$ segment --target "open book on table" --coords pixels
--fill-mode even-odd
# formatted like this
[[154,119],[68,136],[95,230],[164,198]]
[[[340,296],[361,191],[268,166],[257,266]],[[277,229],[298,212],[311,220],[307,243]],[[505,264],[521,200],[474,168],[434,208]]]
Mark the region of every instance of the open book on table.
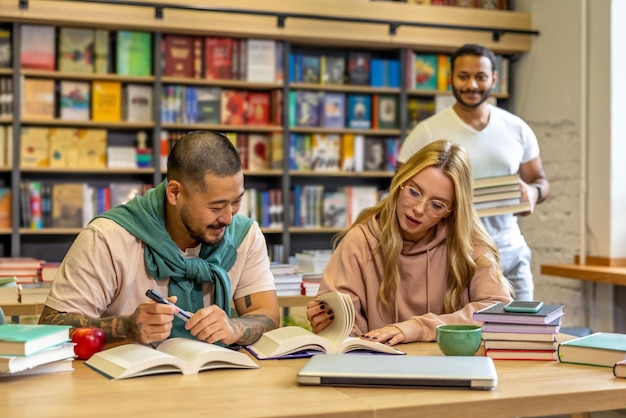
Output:
[[138,343],[121,345],[94,354],[85,364],[106,376],[112,379],[122,379],[155,374],[168,373],[196,374],[201,371],[220,368],[260,368],[257,364],[246,354],[216,345],[185,338],[172,338],[160,343],[156,349]]
[[353,328],[355,315],[353,303],[347,294],[336,292],[330,292],[319,296],[317,300],[325,303],[328,308],[332,309],[335,317],[328,327],[316,334],[298,326],[289,326],[275,329],[264,333],[258,341],[246,347],[259,360],[269,359],[306,357],[310,357],[319,353],[336,354],[347,353],[353,351],[375,352],[390,354],[406,354],[391,346],[381,343],[349,336]]

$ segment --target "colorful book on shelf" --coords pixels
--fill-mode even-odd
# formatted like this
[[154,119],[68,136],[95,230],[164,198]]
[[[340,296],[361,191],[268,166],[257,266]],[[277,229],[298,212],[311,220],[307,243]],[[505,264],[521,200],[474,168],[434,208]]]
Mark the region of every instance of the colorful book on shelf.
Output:
[[21,31],[20,56],[20,64],[22,69],[26,69],[54,71],[56,66],[55,51],[55,43],[56,37],[55,35],[56,27],[48,25],[37,25],[21,24]]
[[498,322],[518,324],[549,324],[564,314],[564,305],[556,305],[544,304],[538,312],[534,313],[528,313],[508,312],[504,310],[505,303],[499,302],[477,311],[473,315],[473,320],[483,322]]
[[75,343],[67,342],[62,343],[32,354],[25,356],[6,355],[0,354],[0,375],[5,374],[14,374],[38,367],[38,366],[62,360],[75,358],[74,347]]
[[330,191],[325,190],[323,194],[323,202],[322,225],[323,227],[336,228],[345,228],[347,225],[347,205],[348,207],[347,195],[344,190]]
[[221,90],[221,123],[228,125],[244,125],[246,120],[248,109],[248,92],[239,90]]
[[75,168],[78,164],[79,153],[78,150],[78,139],[76,135],[76,129],[72,128],[55,128],[49,128],[49,144],[48,148],[49,152],[49,167],[62,168]]
[[312,134],[311,151],[311,160],[310,167],[312,171],[338,172],[339,170],[341,141],[341,136],[337,134]]
[[135,76],[150,76],[152,73],[152,33],[144,31],[118,30],[116,42],[117,47],[116,62],[116,71],[118,75]]
[[94,80],[92,83],[92,120],[100,122],[120,122],[122,114],[122,84],[118,81],[112,81]]
[[322,94],[321,117],[321,126],[328,128],[344,128],[346,116],[345,111],[345,93],[336,93],[326,92]]
[[123,379],[165,373],[180,373],[184,375],[196,374],[206,370],[227,368],[249,369],[260,368],[252,359],[243,353],[213,344],[185,338],[172,338],[164,341],[155,348],[137,343],[120,345],[94,354],[85,364],[98,372],[111,379]]
[[271,168],[270,164],[271,160],[271,137],[266,134],[259,134],[253,133],[248,135],[248,170],[266,170]]
[[129,122],[152,122],[153,118],[153,89],[151,85],[135,84],[128,84],[123,87],[122,97],[123,95],[123,107],[122,109],[123,119]]
[[210,36],[205,38],[204,43],[204,58],[205,78],[208,80],[229,80],[233,79],[232,51],[233,39],[228,37],[214,37]]
[[419,90],[437,90],[438,74],[438,58],[437,54],[423,53],[415,53],[413,56],[413,62],[412,75],[413,75],[411,88]]
[[60,325],[36,324],[4,324],[0,326],[0,355],[10,355],[27,356],[52,347],[70,340],[70,326]]
[[347,353],[354,351],[365,351],[374,353],[395,354],[406,354],[390,345],[348,336],[352,332],[354,321],[354,308],[350,297],[346,294],[335,292],[330,292],[319,296],[318,300],[322,301],[334,311],[335,318],[328,327],[316,334],[301,327],[295,326],[282,327],[264,333],[258,341],[246,347],[255,357],[261,360],[283,358],[311,357],[315,354],[324,353],[328,354]]
[[347,127],[355,129],[370,129],[372,126],[372,96],[368,94],[347,94],[347,101],[346,109],[347,119]]
[[26,118],[49,119],[53,119],[55,114],[55,80],[33,78],[25,77],[22,82],[22,101],[21,105],[22,113],[22,117]]
[[89,28],[65,27],[59,27],[59,34],[58,59],[58,70],[63,72],[94,73],[94,66],[93,62],[94,54],[94,30]]
[[85,121],[90,119],[90,106],[91,102],[90,93],[90,86],[88,82],[62,80],[60,83],[60,118],[64,120],[76,120]]
[[221,89],[218,87],[198,87],[196,100],[197,102],[197,122],[203,124],[220,124],[220,111]]
[[247,105],[246,124],[253,125],[270,125],[270,92],[249,92],[247,98],[248,102]]
[[451,59],[449,55],[443,54],[438,54],[437,58],[438,62],[437,67],[437,91],[451,91],[450,77],[451,65]]
[[49,128],[25,126],[20,129],[20,168],[24,168],[49,167]]
[[485,356],[489,357],[495,360],[528,360],[551,361],[557,361],[557,350],[520,350],[498,349],[487,349],[485,352]]
[[370,68],[371,64],[371,53],[365,52],[352,51],[348,53],[347,62],[347,72],[349,85],[361,85],[370,86],[370,78],[371,72]]
[[320,125],[320,116],[321,94],[316,91],[299,90],[295,92],[295,125],[303,127],[316,127]]
[[107,168],[107,130],[103,129],[78,129],[76,134],[78,146],[78,160],[77,167],[86,168]]
[[570,363],[609,367],[613,367],[618,361],[626,360],[626,334],[618,333],[598,332],[586,336],[577,338],[567,341],[561,343],[558,348],[558,355],[560,363]]
[[0,228],[12,228],[12,192],[10,187],[0,187]]
[[301,65],[299,67],[301,74],[299,78],[303,83],[309,83],[316,84],[320,83],[320,55],[300,54],[301,61]]
[[386,171],[386,166],[385,151],[386,146],[385,139],[381,137],[371,137],[368,136],[364,137],[363,156],[363,163],[362,161],[363,171]]
[[246,75],[247,81],[252,82],[258,82],[273,83],[276,79],[276,65],[277,61],[276,52],[276,41],[272,40],[256,39],[247,39],[247,43],[245,51]]
[[7,68],[11,67],[13,55],[12,46],[12,33],[9,25],[2,25],[0,28],[0,68]]
[[163,75],[167,77],[180,77],[193,78],[194,52],[194,41],[192,36],[173,34],[166,34],[163,38],[163,52],[165,65],[164,66]]
[[320,60],[321,84],[335,84],[340,85],[345,84],[346,61],[346,57],[342,55],[336,55],[326,54],[321,56]]
[[399,97],[395,95],[374,94],[373,99],[373,129],[397,129],[399,126]]
[[81,228],[83,225],[82,212],[83,214],[83,188],[86,186],[82,183],[54,183],[52,190],[52,227],[63,228]]
[[110,47],[110,31],[106,29],[98,28],[94,30],[94,54],[93,61],[94,73],[101,74],[108,74],[111,70]]

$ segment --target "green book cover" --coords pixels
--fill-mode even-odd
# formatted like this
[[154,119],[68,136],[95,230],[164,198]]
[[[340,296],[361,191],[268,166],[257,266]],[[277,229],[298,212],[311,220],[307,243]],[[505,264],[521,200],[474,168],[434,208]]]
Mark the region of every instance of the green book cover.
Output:
[[598,332],[590,335],[578,338],[561,343],[558,348],[558,353],[559,361],[563,363],[570,363],[591,365],[609,367],[613,367],[615,363],[626,359],[626,334]]
[[582,337],[562,343],[564,345],[583,347],[604,349],[607,350],[626,351],[626,334],[616,333],[599,332],[586,336]]
[[142,76],[148,76],[152,75],[152,43],[151,32],[120,30],[117,33],[117,45],[116,68],[118,75]]
[[27,342],[58,333],[66,333],[69,337],[69,330],[72,326],[60,325],[38,324],[4,324],[0,326],[0,341],[7,342]]

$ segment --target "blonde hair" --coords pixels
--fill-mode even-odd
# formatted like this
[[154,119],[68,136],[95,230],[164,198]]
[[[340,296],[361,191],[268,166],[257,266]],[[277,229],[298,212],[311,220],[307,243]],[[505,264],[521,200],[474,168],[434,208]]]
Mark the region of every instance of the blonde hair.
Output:
[[[473,202],[473,183],[468,153],[463,148],[448,140],[437,140],[424,147],[410,158],[400,169],[392,179],[388,195],[376,205],[362,211],[352,225],[335,236],[333,243],[335,248],[349,230],[373,218],[377,219],[381,232],[380,242],[374,251],[379,252],[384,262],[384,274],[380,281],[379,297],[385,306],[390,305],[400,280],[398,260],[403,244],[402,232],[397,219],[397,202],[400,192],[400,186],[428,167],[437,167],[450,179],[454,187],[455,199],[449,215],[441,220],[447,227],[446,243],[448,254],[448,266],[447,289],[444,301],[444,313],[450,313],[462,308],[462,295],[478,267],[495,266],[496,279],[512,292],[512,288],[501,272],[499,265],[499,254],[494,241],[488,234],[474,209]],[[474,247],[483,247],[489,250],[475,260],[472,256]]]

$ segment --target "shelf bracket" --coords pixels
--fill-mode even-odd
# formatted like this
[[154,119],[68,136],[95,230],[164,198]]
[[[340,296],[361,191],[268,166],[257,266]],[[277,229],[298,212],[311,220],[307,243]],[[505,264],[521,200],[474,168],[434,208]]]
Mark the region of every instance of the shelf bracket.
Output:
[[492,33],[492,38],[494,42],[499,42],[501,37],[504,33],[504,31],[502,31],[494,30]]
[[155,19],[163,20],[164,12],[163,7],[155,7]]
[[389,26],[389,35],[391,36],[395,36],[397,32],[397,30],[400,25],[396,23],[391,23]]
[[278,15],[276,16],[277,20],[277,27],[280,28],[284,28],[285,26],[285,21],[287,16],[283,15]]
[[26,10],[29,8],[29,4],[28,0],[19,0],[19,9]]

